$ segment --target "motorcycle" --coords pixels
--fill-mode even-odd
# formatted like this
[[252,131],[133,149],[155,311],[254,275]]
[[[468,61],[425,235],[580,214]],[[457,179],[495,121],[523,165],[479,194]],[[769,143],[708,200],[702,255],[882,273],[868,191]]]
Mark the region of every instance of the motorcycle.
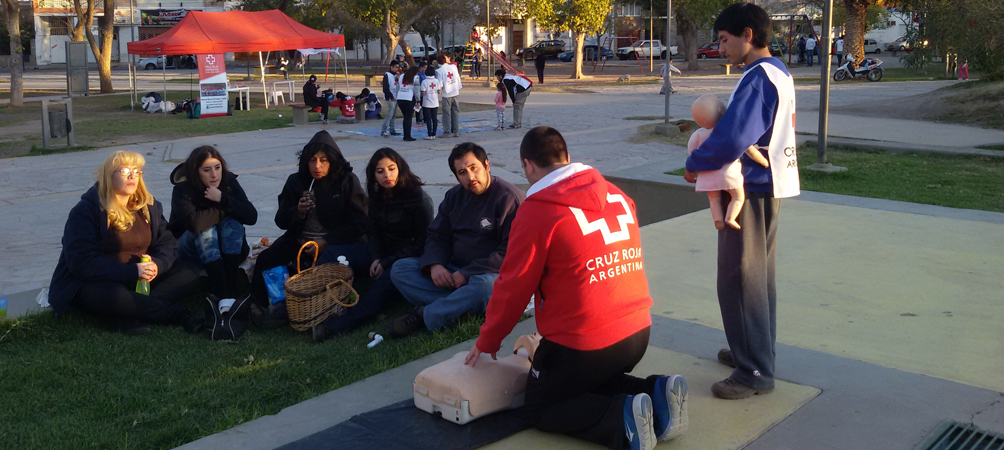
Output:
[[881,59],[875,58],[866,58],[864,63],[859,67],[853,69],[855,60],[854,56],[848,55],[845,58],[845,63],[839,67],[833,76],[834,81],[843,81],[849,77],[854,78],[865,77],[870,81],[876,82],[881,80],[884,74],[884,71],[881,66],[883,63]]

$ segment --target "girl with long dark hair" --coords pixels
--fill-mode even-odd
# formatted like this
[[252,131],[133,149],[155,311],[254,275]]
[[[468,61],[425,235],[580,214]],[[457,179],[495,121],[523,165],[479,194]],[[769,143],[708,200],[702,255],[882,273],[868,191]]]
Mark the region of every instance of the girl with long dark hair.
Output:
[[403,75],[399,75],[398,82],[400,86],[397,97],[398,104],[403,114],[404,141],[416,141],[411,135],[412,120],[415,112],[415,99],[420,88],[420,83],[418,75],[419,69],[416,65],[406,71]]
[[172,208],[169,228],[178,239],[178,252],[180,257],[200,265],[206,270],[210,283],[210,292],[220,298],[242,298],[246,293],[240,292],[247,280],[244,270],[239,267],[246,257],[249,250],[245,237],[245,225],[254,225],[257,220],[257,211],[237,180],[237,175],[228,170],[226,162],[218,150],[211,146],[202,146],[193,150],[186,161],[175,168],[170,178],[174,186],[172,197]]
[[[315,342],[320,342],[334,336],[354,329],[378,313],[391,301],[401,296],[390,280],[390,269],[394,262],[402,258],[421,256],[424,250],[427,229],[433,218],[434,210],[432,199],[423,191],[421,179],[412,173],[406,161],[394,149],[382,148],[375,152],[366,168],[367,188],[369,199],[368,255],[370,260],[367,275],[375,280],[371,289],[362,296],[358,304],[348,309],[342,316],[329,318],[312,329]],[[335,249],[328,249],[322,257],[323,261],[333,261],[337,258]]]

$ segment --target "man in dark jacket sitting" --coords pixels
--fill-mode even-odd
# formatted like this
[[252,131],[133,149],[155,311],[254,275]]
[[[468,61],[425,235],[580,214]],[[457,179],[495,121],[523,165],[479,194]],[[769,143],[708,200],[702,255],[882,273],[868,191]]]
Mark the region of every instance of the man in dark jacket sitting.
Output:
[[316,82],[317,79],[315,75],[311,75],[307,83],[303,87],[303,93],[304,101],[306,105],[314,108],[321,107],[320,116],[323,124],[327,124],[329,103],[327,99],[322,97],[319,90],[319,87]]
[[388,336],[394,338],[403,337],[423,328],[433,331],[448,325],[464,314],[484,314],[505,254],[511,225],[518,207],[524,199],[524,193],[510,183],[491,175],[486,150],[473,143],[462,143],[454,147],[449,158],[449,164],[459,183],[447,192],[435,218],[429,227],[423,257],[399,259],[393,266],[391,277],[394,284],[406,299],[416,306],[412,311],[388,324]]

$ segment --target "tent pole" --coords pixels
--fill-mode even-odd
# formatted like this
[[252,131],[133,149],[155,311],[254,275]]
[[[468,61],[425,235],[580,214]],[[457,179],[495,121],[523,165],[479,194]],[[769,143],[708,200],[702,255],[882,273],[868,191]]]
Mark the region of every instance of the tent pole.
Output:
[[325,76],[324,82],[326,83],[327,81],[328,73],[330,58],[330,53],[325,53],[325,61],[326,65]]
[[346,55],[342,55],[343,61],[343,68],[345,76],[346,88],[346,92],[350,91],[349,87],[349,83],[347,70],[347,51],[344,46],[343,48],[342,46],[343,51],[346,53]]
[[128,64],[128,71],[130,90],[130,107],[131,111],[134,111],[134,105],[135,107],[134,98],[135,88],[133,76],[132,77],[133,65],[131,59],[131,55],[129,55],[130,60]]
[[162,99],[162,109],[164,112],[164,118],[168,115],[165,107],[167,102],[166,79],[166,68],[167,62],[166,55],[164,55],[164,61],[162,66],[163,80],[163,89],[164,95]]
[[259,58],[261,69],[261,76],[263,89],[263,93],[265,108],[268,109],[268,101],[266,89],[265,76],[265,71],[264,62],[262,59],[262,55],[259,50]]

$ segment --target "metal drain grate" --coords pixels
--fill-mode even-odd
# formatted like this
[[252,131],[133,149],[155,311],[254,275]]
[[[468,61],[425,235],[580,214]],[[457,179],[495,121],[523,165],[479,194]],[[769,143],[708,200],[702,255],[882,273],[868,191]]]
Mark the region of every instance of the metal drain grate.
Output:
[[971,424],[965,424],[954,421],[944,421],[915,450],[1004,450],[1004,435],[979,429]]

